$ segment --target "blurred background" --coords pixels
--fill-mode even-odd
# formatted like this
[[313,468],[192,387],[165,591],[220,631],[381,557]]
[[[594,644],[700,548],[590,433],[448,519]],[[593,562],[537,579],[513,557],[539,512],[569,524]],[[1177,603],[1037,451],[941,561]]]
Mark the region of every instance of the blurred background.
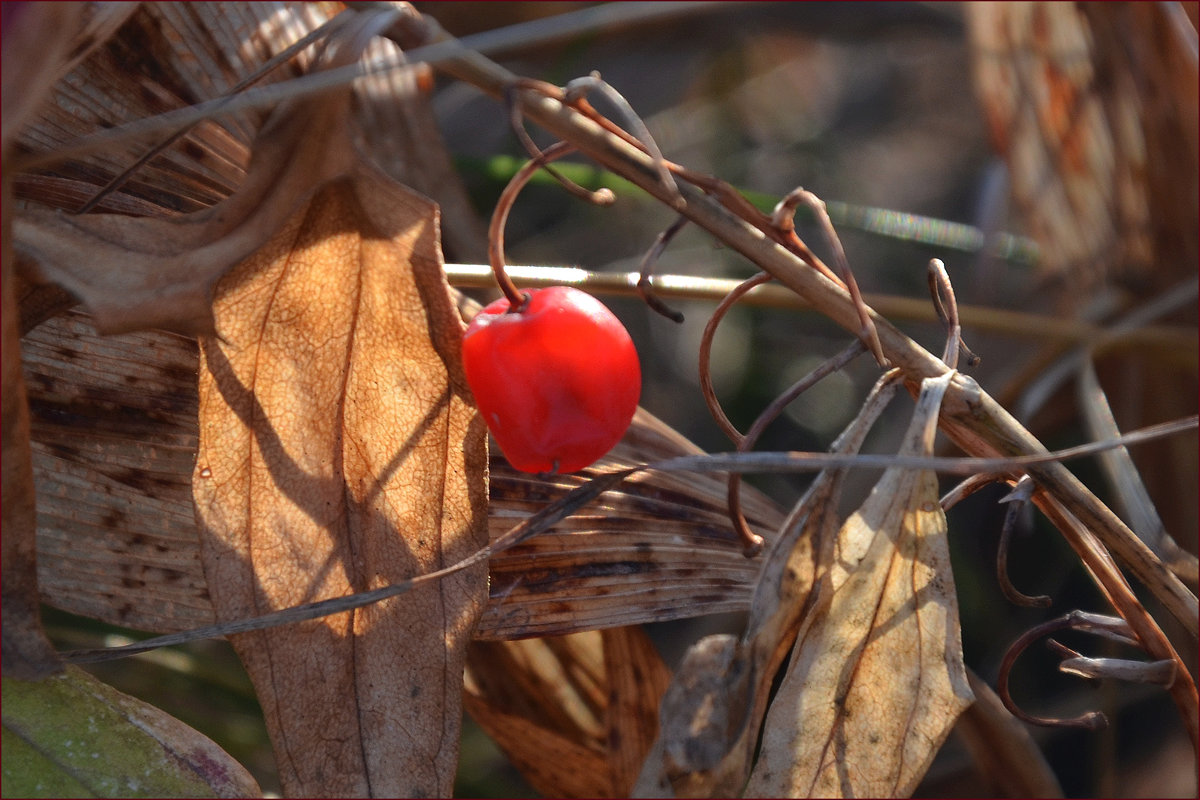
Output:
[[[639,112],[667,159],[728,181],[766,209],[799,185],[826,200],[861,288],[871,297],[926,300],[926,262],[944,260],[964,311],[964,338],[983,361],[972,374],[1052,449],[1094,439],[1083,421],[1070,357],[1094,331],[1158,301],[1164,309],[1138,337],[1090,352],[1119,425],[1126,430],[1196,412],[1196,4],[1158,5],[1159,17],[1111,4],[1108,12],[1066,4],[836,3],[680,3],[654,20],[635,20],[642,4],[622,3],[630,19],[615,18],[607,28],[489,55],[519,75],[559,84],[597,70]],[[1034,730],[1068,796],[1196,796],[1195,756],[1165,692],[1106,682],[1095,686],[1056,674],[1054,658],[1035,646],[1019,661],[1013,694],[1034,713],[1065,715],[1101,708],[1113,723],[1105,731]],[[1000,595],[994,572],[1002,489],[974,495],[949,514],[966,663],[990,683],[1009,644],[1028,627],[1072,609],[1107,610],[1075,558],[1053,529],[1031,515],[1020,527],[1009,560],[1016,587],[1055,598],[1050,610],[1015,608]],[[152,702],[212,737],[250,768],[265,790],[277,789],[268,745],[247,679],[224,643],[203,644],[94,669],[104,680]],[[619,191],[616,205],[601,210],[571,198],[555,184],[538,182],[522,193],[510,217],[506,238],[509,263],[632,272],[674,214],[635,190]],[[715,388],[733,422],[744,430],[776,394],[849,342],[849,336],[815,312],[743,304],[729,314],[717,335],[712,364]],[[707,451],[731,449],[705,408],[698,385],[697,344],[714,302],[664,298],[686,316],[676,325],[630,297],[604,297],[637,341],[646,376],[642,405]],[[482,222],[523,155],[501,103],[440,75],[430,96],[442,135]],[[762,450],[822,450],[852,417],[879,371],[865,357],[797,400],[759,442]],[[1133,455],[1167,530],[1195,554],[1197,529],[1195,434],[1135,449]],[[439,2],[414,4],[458,37],[578,11],[592,4]],[[741,279],[754,267],[697,229],[685,227],[656,262],[656,273]],[[485,735],[467,724],[457,794],[499,797],[530,792]],[[953,737],[918,793],[927,796],[986,795]],[[737,628],[736,617],[654,627],[669,665],[704,631]],[[885,315],[930,351],[941,352],[943,333],[924,310]],[[750,480],[785,507],[805,486],[803,477],[767,475]],[[908,421],[901,402],[888,425],[881,425],[867,449],[887,453]],[[1116,501],[1104,475],[1091,459],[1072,467],[1103,499]],[[483,242],[466,233],[446,261],[483,263]],[[47,627],[64,642],[78,620],[48,610]],[[797,231],[824,258],[830,252],[817,229],[801,217]],[[1096,640],[1063,640],[1093,655],[1110,655]],[[866,492],[875,476],[863,473],[858,490]],[[480,301],[495,294],[472,288]],[[1005,317],[1011,310],[1040,317]]]

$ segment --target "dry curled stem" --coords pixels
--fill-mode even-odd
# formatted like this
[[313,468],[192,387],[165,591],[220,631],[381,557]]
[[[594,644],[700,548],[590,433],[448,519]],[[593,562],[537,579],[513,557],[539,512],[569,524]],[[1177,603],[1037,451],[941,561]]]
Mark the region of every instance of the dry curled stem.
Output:
[[[668,165],[679,181],[678,190],[684,201],[681,213],[804,298],[821,313],[854,334],[862,330],[862,320],[848,291],[813,266],[818,259],[799,256],[770,233],[770,220],[726,184]],[[1200,632],[1200,606],[1195,595],[1139,540],[1119,518],[1061,464],[1049,462],[1029,467],[1029,472],[1046,493],[1071,510],[1082,525],[1095,533],[1193,636]],[[583,154],[673,207],[678,200],[662,182],[657,161],[640,148],[583,113],[541,93],[517,92],[524,115],[560,138],[572,142]],[[950,384],[942,409],[941,429],[969,454],[984,457],[1008,457],[1046,453],[1045,447],[997,402],[968,377],[959,375]],[[948,369],[942,360],[924,349],[872,310],[867,310],[886,360],[902,370],[909,387],[917,387],[922,379],[940,375]],[[460,57],[443,59],[438,66],[446,72],[499,98],[516,79],[515,74],[463,47]],[[451,37],[427,20],[432,40],[451,41]]]

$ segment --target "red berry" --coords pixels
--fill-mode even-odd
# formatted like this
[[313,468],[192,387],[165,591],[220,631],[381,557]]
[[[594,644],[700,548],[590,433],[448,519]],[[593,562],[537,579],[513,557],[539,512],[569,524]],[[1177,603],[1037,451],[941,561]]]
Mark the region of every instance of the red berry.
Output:
[[623,436],[635,412],[640,394],[641,375],[637,354],[631,338],[619,320],[597,299],[570,286],[528,291],[529,301],[518,311],[510,312],[508,299],[495,300],[474,318],[464,334],[463,359],[466,377],[489,429],[512,466],[524,472],[574,472],[586,467],[607,453]]

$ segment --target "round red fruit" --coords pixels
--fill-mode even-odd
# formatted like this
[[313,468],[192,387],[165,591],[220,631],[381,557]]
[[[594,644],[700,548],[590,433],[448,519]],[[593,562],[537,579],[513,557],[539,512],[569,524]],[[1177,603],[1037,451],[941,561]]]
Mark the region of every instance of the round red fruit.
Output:
[[512,312],[507,298],[491,303],[472,320],[463,337],[463,359],[466,377],[489,429],[512,466],[524,472],[575,472],[588,466],[608,452],[624,435],[637,408],[641,385],[640,367],[634,343],[620,321],[598,299],[569,286],[527,291],[528,301]]

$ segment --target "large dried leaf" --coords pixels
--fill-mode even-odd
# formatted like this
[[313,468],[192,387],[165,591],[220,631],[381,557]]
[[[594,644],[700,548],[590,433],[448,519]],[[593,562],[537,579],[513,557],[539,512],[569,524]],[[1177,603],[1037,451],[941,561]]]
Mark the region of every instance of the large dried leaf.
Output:
[[70,46],[80,24],[80,4],[57,5],[44,3],[8,7],[4,22],[4,41],[2,55],[3,92],[0,98],[0,147],[6,160],[18,133],[38,109],[67,65]]
[[[36,281],[57,283],[80,299],[90,309],[100,330],[110,332],[156,327],[192,332],[210,332],[212,283],[263,244],[318,186],[349,169],[357,132],[348,126],[350,93],[323,101],[301,100],[276,110],[259,129],[258,114],[241,114],[219,125],[202,123],[174,150],[166,151],[139,170],[138,181],[154,181],[156,187],[127,187],[124,191],[188,213],[165,219],[106,214],[68,216],[37,208],[24,209],[15,222],[16,247],[26,274]],[[143,40],[121,35],[61,83],[52,103],[23,135],[22,150],[36,153],[54,149],[43,135],[60,127],[86,132],[132,111],[134,119],[219,96],[266,59],[252,46],[260,37],[268,52],[282,50],[301,32],[314,28],[325,12],[302,7],[280,14],[222,8],[215,4],[201,4],[198,9],[179,12],[168,8],[135,17],[127,26],[143,33]],[[54,188],[67,193],[79,184],[102,183],[136,161],[135,149],[123,164],[117,157],[64,165],[58,172],[27,182],[26,192]],[[356,35],[376,17],[371,14],[350,15],[328,48],[327,67],[351,63],[362,53]],[[194,66],[206,31],[224,31],[229,49],[205,69]],[[122,48],[149,38],[151,53],[123,54]],[[245,143],[257,133],[258,140],[244,178]],[[175,48],[158,28],[187,31]],[[129,63],[138,65],[143,83],[130,82]],[[311,64],[311,57],[297,59],[292,66]],[[68,126],[54,125],[62,116],[73,120]],[[225,49],[214,36],[213,49]]]
[[[760,558],[746,559],[728,518],[725,481],[718,476],[640,473],[601,495],[596,501],[536,537],[491,558],[491,600],[479,633],[486,638],[513,638],[561,634],[590,628],[619,626],[745,609]],[[699,450],[641,410],[622,443],[592,469],[548,481],[507,468],[492,470],[492,537],[497,536],[598,473],[673,455],[695,454]],[[777,508],[760,493],[747,492],[745,507],[752,524],[771,532],[782,518]]]
[[[936,477],[932,470],[888,469],[863,505],[843,524],[813,608],[798,638],[785,677],[767,716],[760,757],[745,789],[750,796],[910,796],[962,710],[973,700],[962,659],[958,610]],[[930,454],[942,397],[953,373],[925,380],[902,453]]]
[[[435,207],[366,167],[353,177],[328,184],[259,252],[222,281],[214,310],[220,338],[201,341],[200,445],[193,480],[205,570],[218,620],[232,620],[389,584],[457,562],[486,544],[485,431],[473,407],[458,358],[461,324],[441,272]],[[464,649],[487,596],[482,567],[369,608],[232,639],[256,686],[277,753],[283,786],[289,794],[413,796],[449,795],[456,766]]]
[[[88,23],[72,51],[88,55],[54,86],[49,99],[15,138],[15,152],[35,156],[52,153],[102,129],[149,118],[223,95],[300,37],[318,27],[332,10],[325,4],[299,3],[273,7],[256,4],[86,4]],[[222,115],[197,125],[139,169],[111,196],[157,208],[156,216],[202,210],[229,196],[242,182],[249,160],[249,145],[267,116],[262,109]],[[100,187],[136,163],[162,138],[124,141],[17,177],[18,197],[70,211],[77,209]],[[297,76],[312,66],[312,48],[258,79],[260,84]],[[39,191],[49,186],[60,187],[62,204]],[[129,17],[114,35],[104,38],[123,15]]]
[[[2,669],[6,676],[32,679],[50,674],[58,668],[53,649],[42,631],[38,609],[36,493],[30,439],[30,415],[21,363],[15,281],[10,243],[10,216],[5,213],[1,222],[3,257],[1,286],[3,308],[0,312],[0,334],[3,338],[2,377],[3,392],[0,413],[0,443],[2,450],[3,537],[1,537],[3,574],[2,591],[3,626]],[[2,192],[6,208],[10,197],[8,180],[4,180]]]
[[561,797],[628,797],[657,729],[658,705],[670,675],[647,635],[636,626],[547,638],[506,642],[475,642],[471,647],[465,704],[472,717],[487,731],[535,789],[543,795]]

